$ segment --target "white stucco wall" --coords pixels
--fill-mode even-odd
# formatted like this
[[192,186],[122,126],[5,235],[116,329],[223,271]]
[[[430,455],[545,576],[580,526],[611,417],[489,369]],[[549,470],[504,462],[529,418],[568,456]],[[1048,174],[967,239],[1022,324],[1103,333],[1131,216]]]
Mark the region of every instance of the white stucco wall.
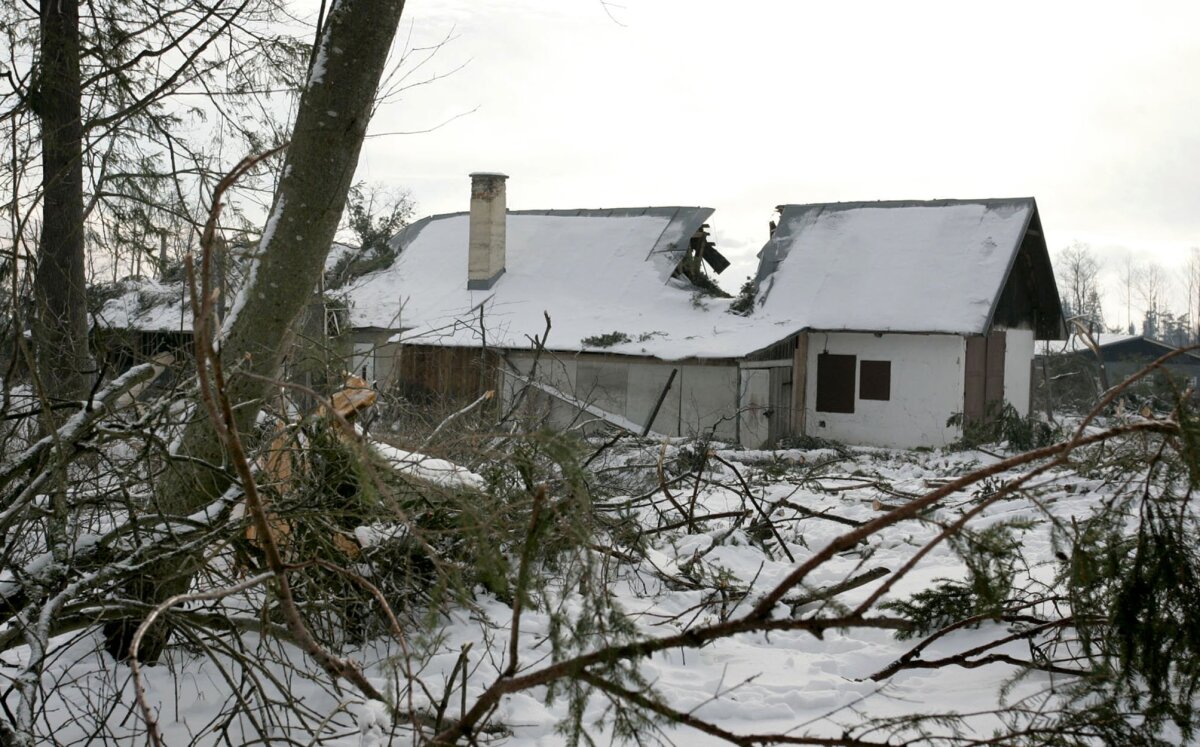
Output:
[[736,364],[726,365],[686,365],[681,367],[679,435],[697,435],[711,433],[718,441],[737,442],[738,373]]
[[353,336],[349,359],[343,364],[349,373],[363,375],[364,366],[367,370],[366,380],[371,381],[386,382],[391,373],[392,365],[393,347],[387,344],[388,334],[363,331],[356,331]]
[[368,382],[376,381],[376,345],[372,342],[354,342],[349,370],[353,374],[361,376]]
[[[925,335],[838,333],[810,333],[808,355],[808,376],[806,390],[806,434],[851,443],[894,447],[943,446],[959,438],[959,429],[945,425],[949,417],[963,409],[965,343],[962,337],[951,335]],[[824,352],[856,356],[858,360],[885,360],[891,362],[890,400],[884,401],[859,399],[857,365],[854,384],[854,413],[816,412],[818,372],[817,365],[818,355]]]
[[[629,371],[629,380],[635,384],[628,389],[625,416],[631,421],[644,426],[674,367],[656,362],[631,362],[626,365]],[[652,431],[666,435],[676,435],[679,421],[679,400],[678,391],[679,379],[677,374],[676,380],[664,401],[652,425]]]
[[1023,416],[1029,415],[1031,403],[1031,387],[1032,363],[1034,352],[1034,334],[1032,330],[1018,329],[1008,329],[1006,333],[1004,388],[1005,399]]
[[[653,423],[653,432],[671,436],[713,433],[718,440],[733,442],[737,440],[738,371],[735,363],[702,365],[605,355],[553,355],[546,353],[538,364],[537,379],[569,397],[612,413],[636,431],[646,423],[673,369],[678,369],[678,373]],[[532,414],[553,427],[566,428],[585,420],[595,419],[594,415],[580,412],[580,408],[542,392],[529,398],[529,407],[541,410]],[[509,353],[508,360],[524,375],[528,374],[534,356],[526,353]],[[505,376],[504,401],[508,403],[523,384],[514,376]]]
[[[580,414],[577,408],[571,407],[539,390],[531,389],[522,401],[521,417],[527,419],[531,425],[545,425],[561,429],[571,427],[579,422]],[[541,357],[536,368],[537,379],[560,391],[573,391],[576,374],[576,364],[573,358],[560,358],[547,354]],[[503,408],[507,409],[518,392],[525,386],[523,378],[528,376],[534,361],[533,353],[510,353],[506,359],[519,373],[520,379],[507,364],[502,366],[503,373],[501,391]]]

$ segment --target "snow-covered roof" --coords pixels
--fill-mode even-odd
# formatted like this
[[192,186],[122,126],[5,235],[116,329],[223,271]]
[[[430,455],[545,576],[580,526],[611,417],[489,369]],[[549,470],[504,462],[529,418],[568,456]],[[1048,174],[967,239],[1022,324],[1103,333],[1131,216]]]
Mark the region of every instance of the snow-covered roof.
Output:
[[[1073,333],[1067,340],[1051,341],[1039,341],[1037,350],[1038,354],[1072,353],[1090,350],[1083,337]],[[1140,335],[1117,333],[1099,333],[1094,336],[1098,346],[1103,347],[1130,340],[1138,339]]]
[[129,278],[121,281],[118,295],[106,301],[97,315],[97,322],[100,326],[121,329],[134,329],[144,331],[192,331],[192,313],[183,282],[166,283],[153,279]]
[[803,321],[801,326],[815,330],[927,332],[978,334],[986,331],[1036,209],[1033,198],[1005,199],[843,203],[781,206],[780,224],[760,255],[758,309],[769,315],[785,314]]
[[[692,238],[714,211],[700,207],[660,207],[590,210],[508,211],[505,271],[487,290],[467,289],[469,215],[460,213],[432,216],[413,223],[392,240],[400,250],[390,266],[356,279],[345,287],[351,328],[400,331],[396,339],[417,344],[525,348],[552,323],[545,347],[563,351],[591,350],[662,358],[737,358],[766,348],[801,330],[983,333],[994,320],[1005,284],[1021,251],[1026,232],[1040,227],[1033,199],[860,203],[783,206],[780,225],[760,255],[759,296],[749,317],[726,314],[730,301],[703,295],[688,280],[674,276]],[[109,326],[145,329],[190,329],[190,317],[179,295],[156,292],[170,303],[147,305],[146,287],[139,286],[105,305],[102,315]],[[1017,275],[1049,276],[1047,287],[1034,289],[1050,298],[1060,324],[1061,316],[1044,243],[1039,238],[1036,258]],[[625,339],[599,348],[583,340],[620,333]]]
[[[192,328],[192,312],[186,289],[186,283],[182,281],[165,282],[152,278],[131,277],[122,280],[116,289],[118,293],[103,304],[96,318],[97,324],[103,327],[144,331],[177,331],[190,332]],[[340,243],[335,243],[328,254],[324,266],[326,273],[332,270],[347,252],[354,251],[353,247]],[[236,288],[227,291],[226,305],[230,305],[236,292]]]
[[693,236],[713,211],[698,207],[659,207],[649,208],[554,211],[510,211],[507,215],[505,271],[489,290],[467,289],[469,220],[466,212],[429,217],[411,225],[396,238],[401,250],[391,267],[362,277],[349,286],[350,322],[354,328],[400,329],[402,341],[446,345],[479,345],[483,340],[479,327],[480,307],[488,346],[528,348],[531,336],[543,334],[548,314],[552,325],[546,346],[554,350],[582,350],[584,339],[620,332],[630,340],[605,347],[603,351],[674,359],[688,357],[730,357],[770,343],[793,330],[760,330],[749,320],[725,313],[729,300],[696,296],[696,288],[685,280],[672,277]]

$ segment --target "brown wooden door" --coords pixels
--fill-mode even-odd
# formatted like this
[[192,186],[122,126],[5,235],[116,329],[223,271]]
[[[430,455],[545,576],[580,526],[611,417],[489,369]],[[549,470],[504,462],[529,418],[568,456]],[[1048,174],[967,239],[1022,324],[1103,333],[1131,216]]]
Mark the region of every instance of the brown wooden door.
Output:
[[966,336],[964,403],[963,411],[965,424],[974,424],[982,421],[993,403],[1002,402],[1004,394],[1004,363],[1006,347],[1006,339],[1004,330],[997,330],[986,336]]
[[991,408],[994,403],[999,403],[991,412],[998,412],[998,408],[1004,398],[1004,369],[1006,346],[1006,335],[1004,330],[991,332],[987,339],[987,354],[985,384],[985,408]]

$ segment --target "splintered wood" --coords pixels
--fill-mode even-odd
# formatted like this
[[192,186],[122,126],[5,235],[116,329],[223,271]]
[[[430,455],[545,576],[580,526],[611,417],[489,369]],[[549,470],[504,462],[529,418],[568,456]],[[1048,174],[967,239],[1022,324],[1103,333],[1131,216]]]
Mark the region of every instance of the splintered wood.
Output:
[[[292,438],[285,424],[280,424],[264,458],[259,461],[262,476],[283,491],[292,481],[295,474],[294,459],[305,459],[302,452],[298,454],[291,448]],[[329,403],[335,417],[352,422],[358,414],[376,403],[378,395],[363,378],[352,374],[346,377],[345,387],[332,395]],[[281,548],[286,548],[292,529],[290,522],[269,511],[267,517],[270,528]],[[336,531],[332,537],[333,544],[348,557],[355,558],[362,552],[356,540]],[[255,548],[260,546],[257,529],[252,523],[245,531],[245,537]],[[331,418],[328,409],[323,403],[318,409],[318,417],[325,419]],[[344,431],[340,437],[344,439],[349,437]]]

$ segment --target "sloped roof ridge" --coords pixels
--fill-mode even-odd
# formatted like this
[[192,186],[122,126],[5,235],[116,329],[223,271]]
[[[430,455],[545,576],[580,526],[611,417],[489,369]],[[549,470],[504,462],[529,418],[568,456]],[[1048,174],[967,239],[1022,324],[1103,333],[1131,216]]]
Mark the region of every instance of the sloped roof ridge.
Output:
[[580,208],[560,209],[562,208],[510,210],[508,214],[517,215],[573,216],[602,217],[634,217],[646,215],[673,216],[682,211],[694,212],[711,211],[711,208],[699,206],[644,206],[642,207]]
[[989,206],[1014,203],[1035,204],[1036,200],[1031,196],[1023,197],[1002,197],[965,199],[953,198],[924,200],[908,199],[865,201],[803,203],[785,203],[778,205],[776,209],[793,208],[823,208],[829,210],[855,209],[866,207],[943,207],[961,205],[985,205]]
[[1190,346],[1177,346],[1160,339],[1143,335],[1130,335],[1126,339],[1118,340],[1112,340],[1106,343],[1102,343],[1098,346],[1103,347],[1119,344],[1134,339],[1141,339],[1148,343],[1161,347],[1168,351],[1180,351],[1180,356],[1185,357],[1200,358],[1200,351],[1192,350],[1187,349]]
[[[1195,359],[1200,360],[1200,351],[1180,347],[1159,339],[1136,333],[1118,333],[1102,332],[1095,334],[1096,342],[1099,348],[1109,348],[1137,341],[1141,341],[1160,348],[1167,352],[1178,350],[1181,351],[1175,360],[1182,358]],[[1065,353],[1089,353],[1090,350],[1078,334],[1073,333],[1065,340],[1039,341],[1039,353],[1052,353],[1056,354]]]
[[[667,223],[655,242],[646,253],[646,259],[656,256],[670,256],[659,268],[663,282],[667,281],[683,258],[687,245],[678,245],[680,241],[686,242],[716,211],[712,208],[697,206],[647,206],[641,207],[507,210],[509,216],[617,218],[655,217],[667,219]],[[469,216],[469,210],[450,213],[438,214],[423,217],[405,227],[389,240],[389,244],[403,246],[415,241],[425,227],[438,220]]]
[[[687,213],[696,229],[716,211],[712,208],[697,206],[646,206],[642,207],[522,209],[516,210],[507,210],[507,215],[524,215],[577,217],[635,217],[648,215],[673,218],[681,213]],[[465,216],[469,216],[469,211],[455,211],[424,216],[404,227],[389,239],[389,243],[414,239],[426,225],[438,220]]]
[[[702,206],[665,205],[657,206],[598,208],[560,208],[538,209],[507,209],[507,215],[581,216],[586,217],[633,217],[645,215],[671,216],[680,211],[708,211],[710,216],[714,209]],[[469,215],[469,211],[457,211],[423,216],[398,233],[402,233],[409,227],[436,220]]]

